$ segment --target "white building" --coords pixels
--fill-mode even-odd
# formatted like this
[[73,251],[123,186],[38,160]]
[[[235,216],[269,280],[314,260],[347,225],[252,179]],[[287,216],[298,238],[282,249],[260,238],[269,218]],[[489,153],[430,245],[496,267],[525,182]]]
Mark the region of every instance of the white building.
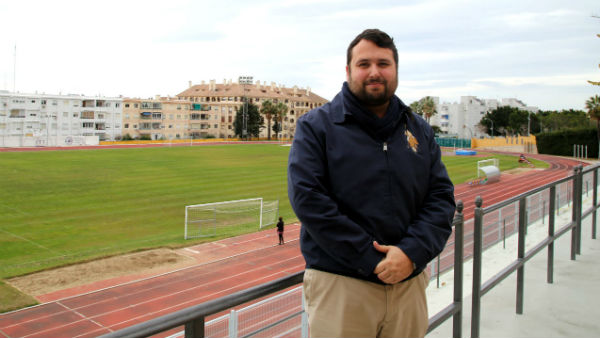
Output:
[[435,97],[436,107],[438,114],[432,118],[431,124],[440,126],[444,133],[466,139],[471,138],[477,138],[490,136],[479,127],[479,123],[485,114],[501,106],[508,106],[517,108],[528,111],[532,113],[538,113],[539,108],[525,105],[522,101],[514,98],[503,98],[501,103],[494,99],[480,99],[474,96],[462,96],[459,103],[446,103],[439,104],[439,98]]
[[95,97],[71,94],[66,95],[28,94],[0,91],[0,147],[39,146],[60,146],[97,144],[99,140],[112,140],[121,135],[122,113],[122,98]]

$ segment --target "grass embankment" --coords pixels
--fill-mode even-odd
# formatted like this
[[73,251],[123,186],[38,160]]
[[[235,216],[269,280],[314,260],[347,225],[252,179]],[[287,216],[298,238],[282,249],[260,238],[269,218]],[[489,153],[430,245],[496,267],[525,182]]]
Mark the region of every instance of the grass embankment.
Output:
[[[266,200],[279,200],[280,215],[288,222],[296,219],[287,199],[286,167],[289,148],[276,145],[224,145],[220,146],[49,151],[0,153],[0,210],[3,216],[0,221],[0,278],[7,278],[93,259],[156,247],[177,247],[257,231],[257,225],[226,229],[209,239],[183,240],[184,209],[185,205],[260,197]],[[476,177],[476,162],[483,157],[449,156],[443,158],[454,184],[459,184]],[[0,289],[0,312],[32,303],[30,299],[16,305],[3,300],[15,290],[5,285]],[[493,155],[500,160],[501,171],[519,167],[516,157]]]

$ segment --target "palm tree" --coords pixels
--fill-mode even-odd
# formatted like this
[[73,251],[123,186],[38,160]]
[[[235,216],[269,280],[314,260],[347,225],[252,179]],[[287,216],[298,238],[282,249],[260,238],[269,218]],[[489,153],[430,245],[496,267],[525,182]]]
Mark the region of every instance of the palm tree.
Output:
[[279,133],[282,129],[282,124],[283,118],[287,113],[288,109],[287,105],[281,102],[278,102],[274,107],[274,108],[276,119],[279,125],[279,127],[276,132],[276,136],[278,140],[279,138]]
[[422,116],[423,115],[421,102],[419,101],[413,101],[415,102],[411,103],[409,107],[410,107],[413,112],[417,114]]
[[272,101],[271,100],[267,100],[262,103],[260,110],[260,113],[264,115],[267,120],[267,126],[268,140],[270,140],[271,134],[271,121],[273,118],[277,114],[276,107],[279,105],[274,105]]
[[591,119],[595,119],[597,122],[597,133],[599,143],[600,141],[600,96],[596,95],[595,95],[586,101],[586,108],[588,111],[589,116]]
[[435,102],[431,96],[427,96],[423,98],[420,101],[421,108],[426,121],[429,123],[430,122],[430,118],[436,114],[437,114],[436,105],[435,107]]

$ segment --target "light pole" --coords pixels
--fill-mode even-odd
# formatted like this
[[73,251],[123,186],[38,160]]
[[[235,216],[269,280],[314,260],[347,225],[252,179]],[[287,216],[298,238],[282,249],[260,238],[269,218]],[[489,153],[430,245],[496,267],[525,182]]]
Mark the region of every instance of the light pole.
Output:
[[491,121],[491,137],[493,138],[494,123],[493,120],[489,120]]
[[252,84],[253,80],[253,76],[240,76],[238,79],[239,85],[240,83],[243,87],[243,108],[242,123],[243,121],[242,128],[242,137],[246,137],[247,139],[247,125],[248,121],[247,110],[246,86],[248,84]]

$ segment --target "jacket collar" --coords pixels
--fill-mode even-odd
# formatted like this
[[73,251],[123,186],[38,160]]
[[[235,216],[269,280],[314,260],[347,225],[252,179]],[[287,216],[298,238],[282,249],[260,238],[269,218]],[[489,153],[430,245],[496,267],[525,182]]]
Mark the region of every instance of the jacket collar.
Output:
[[[352,113],[348,110],[344,104],[344,98],[341,90],[334,98],[331,102],[332,108],[330,112],[332,116],[331,117],[333,123],[339,124],[344,123],[349,116],[352,116]],[[404,119],[406,116],[411,114],[410,108],[405,105],[400,99],[394,96],[400,103],[400,109],[401,119]],[[346,82],[344,82],[344,85],[347,85]]]

